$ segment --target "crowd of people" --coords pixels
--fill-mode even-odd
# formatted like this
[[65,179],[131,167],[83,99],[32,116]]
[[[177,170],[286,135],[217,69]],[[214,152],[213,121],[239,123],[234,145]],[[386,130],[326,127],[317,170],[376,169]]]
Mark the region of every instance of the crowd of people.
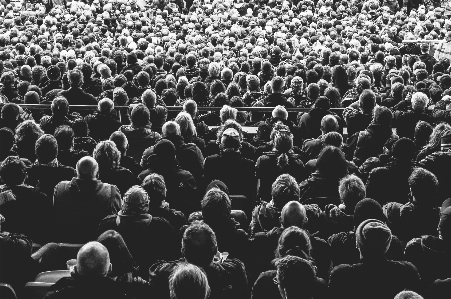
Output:
[[[196,0],[154,1],[96,0],[85,2],[50,1],[0,4],[0,281],[12,285],[20,299],[26,283],[44,271],[65,269],[67,261],[76,257],[68,276],[51,285],[45,299],[73,298],[274,299],[308,298],[447,299],[451,291],[451,190],[451,60],[447,58],[434,59],[428,40],[451,41],[451,9],[448,2],[415,0],[401,1]],[[32,109],[23,104],[50,104],[51,111]],[[272,107],[268,110],[246,112],[238,107]],[[96,111],[78,110],[74,105],[92,105]],[[246,133],[245,127],[256,127],[256,135]],[[307,108],[308,112],[290,112],[293,107]],[[212,107],[211,111],[198,112],[198,107]]]

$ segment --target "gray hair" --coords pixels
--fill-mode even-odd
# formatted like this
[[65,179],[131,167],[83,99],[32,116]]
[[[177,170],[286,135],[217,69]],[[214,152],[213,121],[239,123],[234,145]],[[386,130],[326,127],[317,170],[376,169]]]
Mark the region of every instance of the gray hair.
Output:
[[192,264],[187,263],[183,263],[178,265],[172,273],[169,279],[169,283],[170,293],[171,299],[206,299],[210,293],[210,289],[207,277],[205,273],[198,267]]

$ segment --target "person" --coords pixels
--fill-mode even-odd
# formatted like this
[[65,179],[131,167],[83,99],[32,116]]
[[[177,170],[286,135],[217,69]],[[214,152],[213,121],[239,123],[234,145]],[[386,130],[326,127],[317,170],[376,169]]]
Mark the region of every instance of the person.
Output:
[[0,187],[0,214],[5,222],[1,224],[2,231],[21,234],[33,239],[34,242],[44,244],[52,238],[50,230],[52,202],[50,198],[36,188],[25,184],[27,173],[26,165],[18,156],[9,156],[0,164],[0,177],[3,183]]
[[435,58],[429,54],[430,49],[430,45],[427,43],[423,43],[420,47],[421,53],[419,56],[420,61],[424,63],[426,67],[427,72],[430,74],[434,73],[433,72],[433,67],[436,63],[437,62]]
[[45,295],[44,299],[75,298],[98,298],[104,296],[116,299],[124,299],[129,297],[121,284],[108,277],[108,273],[111,271],[112,267],[108,250],[105,246],[98,242],[89,242],[82,247],[78,252],[76,265],[73,272],[70,277],[63,277],[49,288],[49,292]]
[[[321,151],[325,145],[324,144],[324,137],[327,133],[332,132],[337,132],[339,129],[339,125],[337,119],[332,115],[327,115],[322,118],[320,130],[322,135],[317,138],[313,139],[307,139],[303,141],[302,148],[302,161],[305,163],[312,159],[316,159]],[[348,136],[350,136],[349,131],[348,132]]]
[[240,151],[241,145],[240,135],[236,129],[232,128],[227,128],[222,134],[220,149],[220,154],[213,155],[205,158],[204,165],[204,183],[207,187],[213,180],[220,180],[229,188],[230,194],[237,195],[245,195],[250,204],[254,201],[255,192],[257,184],[255,176],[255,169],[254,162],[242,156]]
[[133,158],[137,162],[141,160],[142,155],[145,149],[155,144],[157,140],[161,138],[160,134],[152,130],[150,124],[150,114],[149,110],[146,106],[142,105],[137,105],[132,109],[131,116],[131,125],[124,125],[119,128],[119,131],[123,132],[127,138],[129,145],[128,152],[129,156]]
[[266,107],[274,107],[279,105],[283,106],[287,108],[293,108],[294,106],[292,103],[287,100],[283,93],[284,89],[284,85],[285,83],[282,77],[278,76],[275,76],[271,81],[271,87],[272,93],[265,98],[264,97],[263,101]]
[[0,128],[2,128],[6,127],[14,131],[15,131],[17,127],[23,120],[20,116],[20,108],[17,104],[13,103],[6,103],[1,107]]
[[9,156],[17,156],[17,152],[13,151],[14,141],[14,133],[11,129],[7,127],[4,127],[0,129],[0,163],[4,160]]
[[[190,115],[195,126],[195,130],[199,138],[203,138],[208,134],[209,130],[208,126],[202,121],[199,119],[198,114],[198,107],[197,103],[193,100],[186,100],[183,105],[183,111],[189,114]],[[201,145],[195,142],[198,147],[203,151],[204,149]],[[187,132],[181,134],[184,135],[191,131],[187,130]],[[176,122],[178,122],[182,127],[184,126],[180,124],[176,117]],[[187,126],[188,130],[189,126]],[[186,138],[185,135],[184,138]]]
[[162,139],[149,149],[148,154],[141,162],[141,166],[145,169],[140,173],[138,177],[140,181],[143,181],[146,176],[152,173],[160,174],[164,179],[168,190],[166,199],[172,208],[178,210],[187,215],[197,210],[200,206],[200,201],[197,182],[191,173],[181,168],[176,158],[176,149],[173,143],[166,139]]
[[116,186],[104,183],[97,179],[99,170],[98,164],[94,158],[88,156],[82,158],[78,161],[76,166],[77,176],[70,181],[61,181],[55,188],[53,203],[54,220],[53,221],[53,229],[55,233],[55,241],[79,244],[96,238],[96,229],[101,220],[105,217],[112,214],[116,214],[120,210],[121,194]]
[[366,129],[371,122],[373,117],[373,111],[376,106],[376,95],[372,90],[368,89],[361,92],[359,97],[358,108],[356,104],[352,104],[344,109],[343,113],[343,117],[346,123],[347,128],[348,136],[352,136],[356,133]]
[[422,296],[415,292],[411,291],[401,291],[401,292],[397,294],[394,298],[395,299],[425,299]]
[[158,217],[166,219],[176,231],[179,231],[183,226],[187,224],[187,220],[185,216],[182,212],[172,209],[166,201],[167,188],[164,179],[160,174],[152,173],[145,177],[141,185],[148,195],[149,197],[149,214],[155,217]]
[[447,131],[451,131],[451,126],[447,123],[438,123],[433,129],[432,133],[431,133],[428,141],[429,141],[420,151],[417,156],[416,161],[420,161],[422,160],[429,155],[435,152],[440,151],[441,147],[441,137],[443,133]]
[[174,271],[171,275],[169,279],[170,297],[176,299],[207,299],[210,293],[210,289],[206,274],[198,267],[192,264],[185,263],[187,264],[180,264]]
[[72,126],[72,128],[74,132],[74,150],[77,151],[86,151],[84,152],[92,153],[97,144],[97,143],[93,138],[89,136],[89,129],[88,124],[87,124],[85,119],[80,118],[75,120]]
[[[209,129],[201,126],[203,125],[199,124],[196,126],[190,113],[186,112],[180,112],[174,120],[180,127],[181,135],[186,143],[193,143],[199,148],[201,152],[205,149],[205,142],[202,138],[198,137],[198,131],[197,127],[199,127],[203,131],[202,136]],[[184,105],[185,109],[188,105],[186,102]],[[196,107],[195,109],[197,109],[197,105]]]
[[97,105],[97,101],[95,97],[91,94],[86,92],[81,88],[84,83],[84,79],[83,72],[76,68],[68,72],[67,77],[69,80],[70,88],[67,90],[63,90],[58,94],[62,96],[67,99],[68,105]]
[[187,228],[183,234],[182,243],[182,258],[174,261],[160,261],[151,266],[149,270],[149,281],[154,291],[154,296],[160,298],[170,298],[170,293],[168,285],[170,276],[178,265],[182,263],[189,263],[194,265],[203,269],[206,274],[209,285],[211,290],[209,298],[213,299],[222,298],[230,298],[245,299],[249,298],[248,283],[246,272],[244,265],[239,259],[231,258],[226,257],[218,252],[218,246],[215,232],[206,224],[201,222],[194,222]]
[[104,182],[117,186],[122,195],[129,189],[129,188],[137,183],[137,179],[130,170],[127,169],[120,166],[121,155],[114,142],[108,140],[99,142],[93,152],[93,156],[96,160],[99,166],[99,179]]
[[150,121],[152,130],[156,132],[161,133],[162,127],[166,121],[168,112],[166,107],[162,105],[162,101],[157,103],[157,97],[155,93],[150,89],[148,89],[143,92],[141,99],[142,103],[149,109],[150,117]]
[[274,131],[273,140],[273,148],[271,152],[268,152],[259,157],[256,163],[255,170],[256,176],[259,180],[258,185],[259,186],[258,193],[259,198],[265,201],[269,201],[271,192],[270,187],[272,183],[280,174],[289,174],[294,177],[296,181],[301,182],[306,177],[304,167],[304,165],[300,159],[293,151],[293,136],[287,128],[282,128],[284,129]]
[[30,162],[34,162],[36,160],[35,145],[36,142],[44,133],[37,123],[31,120],[26,120],[18,125],[15,132],[15,144],[12,150],[17,153],[19,157],[29,160]]
[[410,139],[414,139],[415,127],[418,121],[425,121],[431,124],[433,120],[427,108],[429,101],[429,99],[427,95],[421,92],[417,92],[412,95],[411,100],[411,109],[413,110],[408,111],[398,110],[394,112],[394,126],[396,126],[396,134],[400,137],[405,137]]
[[41,118],[40,122],[40,126],[46,134],[53,134],[56,128],[62,125],[72,126],[74,118],[69,114],[69,102],[63,97],[59,96],[52,101],[51,108],[52,112],[52,116],[45,116]]
[[89,155],[89,153],[83,150],[79,151],[74,149],[74,142],[75,136],[74,131],[71,126],[63,125],[56,128],[54,134],[53,134],[57,141],[58,145],[58,157],[59,161],[62,165],[69,166],[75,168],[76,165],[80,158],[84,157]]
[[137,177],[141,172],[143,170],[139,163],[137,162],[131,157],[127,155],[127,151],[129,146],[127,137],[126,137],[124,133],[120,131],[117,131],[112,133],[109,139],[110,141],[114,142],[117,148],[121,154],[120,165],[120,166],[129,170]]
[[46,194],[49,198],[53,198],[53,192],[56,185],[63,180],[70,180],[76,176],[76,171],[71,167],[62,165],[58,160],[58,145],[54,136],[48,134],[44,134],[36,141],[35,150],[37,158],[31,167],[27,169],[28,178],[27,179],[28,184],[35,186],[42,192]]
[[385,255],[390,245],[392,238],[391,230],[382,221],[374,219],[368,219],[359,224],[356,230],[356,243],[361,256],[361,262],[353,265],[342,264],[334,268],[331,273],[329,283],[329,289],[331,298],[361,298],[362,292],[366,294],[367,298],[392,298],[401,291],[406,289],[416,291],[421,291],[420,277],[415,267],[409,262],[392,261],[387,259]]
[[90,137],[98,141],[108,140],[111,134],[119,129],[122,123],[118,120],[116,114],[115,116],[114,104],[112,100],[108,98],[104,98],[99,101],[97,105],[97,110],[94,114],[86,116],[86,121],[88,125]]

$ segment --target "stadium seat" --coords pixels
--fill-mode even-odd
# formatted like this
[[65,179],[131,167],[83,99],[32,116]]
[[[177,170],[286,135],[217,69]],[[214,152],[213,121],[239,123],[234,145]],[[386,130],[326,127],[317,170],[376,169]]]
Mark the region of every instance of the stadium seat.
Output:
[[44,298],[48,291],[48,288],[53,285],[53,283],[39,282],[28,282],[25,286],[24,290],[24,294],[23,298],[28,299],[40,299]]
[[39,282],[54,283],[58,281],[60,279],[64,277],[70,277],[70,270],[53,270],[55,271],[50,271],[42,272],[37,275],[35,279],[35,282]]
[[0,298],[3,299],[16,299],[17,297],[15,292],[13,288],[8,284],[4,283],[0,283]]

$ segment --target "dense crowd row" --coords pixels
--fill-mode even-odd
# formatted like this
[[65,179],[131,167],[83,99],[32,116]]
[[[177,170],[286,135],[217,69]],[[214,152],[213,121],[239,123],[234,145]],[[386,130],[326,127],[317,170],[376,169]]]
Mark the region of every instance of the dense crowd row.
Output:
[[[295,1],[182,1],[95,1],[91,3],[55,1],[0,5],[0,179],[0,281],[12,284],[21,299],[24,284],[42,271],[66,268],[66,261],[76,257],[70,277],[62,278],[50,288],[46,298],[238,298],[315,298],[439,299],[451,293],[451,199],[451,92],[450,59],[430,56],[430,43],[403,43],[403,40],[451,40],[448,3],[437,1]],[[42,110],[30,110],[20,104],[51,104],[51,115]],[[238,111],[236,107],[272,107],[272,112]],[[96,112],[73,111],[73,105],[96,105]],[[63,243],[80,244],[77,257]],[[286,112],[291,107],[308,108],[306,113]],[[257,127],[257,135],[249,135],[243,127]],[[198,107],[220,107],[201,114]],[[180,106],[180,113],[167,110],[167,106]],[[337,115],[330,108],[344,108]],[[128,111],[114,108],[128,105]]]

